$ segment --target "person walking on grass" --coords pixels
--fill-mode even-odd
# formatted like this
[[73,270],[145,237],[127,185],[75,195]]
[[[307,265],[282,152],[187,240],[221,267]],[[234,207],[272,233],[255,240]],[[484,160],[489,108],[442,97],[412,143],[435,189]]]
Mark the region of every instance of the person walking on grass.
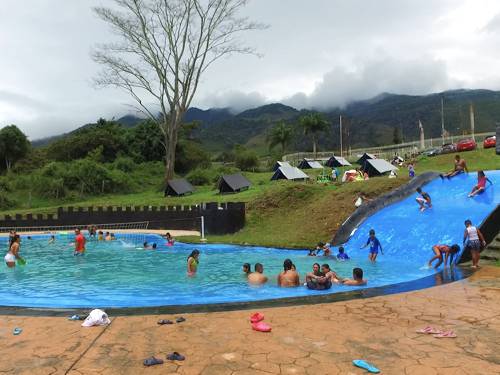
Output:
[[372,228],[369,232],[369,237],[365,245],[360,248],[363,249],[367,247],[368,246],[370,246],[369,255],[369,259],[371,262],[375,262],[379,251],[379,248],[381,253],[383,256],[383,250],[379,240],[375,237],[375,232]]
[[472,224],[471,220],[466,220],[464,224],[466,228],[464,232],[464,237],[463,239],[464,247],[470,251],[472,259],[472,268],[479,268],[480,251],[486,244],[484,237],[480,230],[474,226]]

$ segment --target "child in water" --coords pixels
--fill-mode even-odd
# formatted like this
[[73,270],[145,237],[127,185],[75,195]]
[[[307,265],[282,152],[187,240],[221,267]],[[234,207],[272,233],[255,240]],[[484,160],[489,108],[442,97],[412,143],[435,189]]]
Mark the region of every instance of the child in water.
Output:
[[379,241],[375,236],[375,232],[372,228],[369,232],[369,237],[365,245],[360,248],[362,249],[366,248],[369,244],[370,248],[369,255],[369,260],[373,262],[375,262],[378,254],[379,248],[383,256],[383,252],[382,247]]
[[[429,194],[425,192],[424,192],[420,187],[415,190],[422,196],[416,198],[416,202],[419,204],[421,212],[425,210],[427,208],[431,208],[432,206],[431,202],[431,198]],[[424,206],[427,205],[427,207]]]
[[341,261],[345,261],[350,259],[348,255],[345,252],[345,250],[343,246],[340,246],[338,250],[340,252],[337,255],[337,260]]

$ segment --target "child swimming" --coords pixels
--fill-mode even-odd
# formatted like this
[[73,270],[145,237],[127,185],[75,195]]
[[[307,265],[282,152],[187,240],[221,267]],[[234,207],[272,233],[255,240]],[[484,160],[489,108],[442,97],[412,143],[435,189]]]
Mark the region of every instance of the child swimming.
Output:
[[341,261],[345,261],[350,259],[348,255],[345,252],[345,250],[343,246],[340,246],[338,250],[339,252],[336,257],[337,257],[337,260]]

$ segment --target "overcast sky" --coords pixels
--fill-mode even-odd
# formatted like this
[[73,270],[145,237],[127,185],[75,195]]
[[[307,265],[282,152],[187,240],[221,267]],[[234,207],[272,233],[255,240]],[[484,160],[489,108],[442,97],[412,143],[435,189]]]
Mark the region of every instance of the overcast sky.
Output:
[[[423,94],[457,88],[477,88],[500,89],[500,0],[253,0],[243,12],[253,19],[270,25],[268,29],[248,33],[243,37],[247,44],[256,48],[263,57],[235,56],[220,61],[206,72],[193,104],[201,108],[230,107],[237,111],[272,102],[282,102],[298,108],[328,109],[355,100],[368,99],[382,92],[409,94]],[[119,90],[93,88],[92,80],[99,68],[89,57],[94,44],[109,41],[112,37],[107,26],[93,15],[91,6],[111,4],[111,0],[0,0],[0,127],[14,123],[33,139],[58,134],[102,117],[109,118],[130,112],[127,103],[132,103],[131,99]]]

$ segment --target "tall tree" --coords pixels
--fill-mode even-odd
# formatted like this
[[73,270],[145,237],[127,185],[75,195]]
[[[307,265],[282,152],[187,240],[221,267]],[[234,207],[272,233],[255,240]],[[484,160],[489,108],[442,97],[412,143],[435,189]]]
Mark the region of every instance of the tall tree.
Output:
[[299,117],[299,123],[303,128],[306,135],[310,134],[312,139],[313,145],[313,152],[316,158],[317,150],[317,133],[326,131],[329,125],[329,122],[325,120],[323,116],[319,113],[312,113]]
[[286,147],[291,141],[293,135],[291,127],[286,125],[284,121],[280,121],[272,128],[269,134],[268,139],[269,147],[272,148],[278,145],[281,145],[281,150],[283,155],[285,153]]
[[121,41],[102,45],[94,52],[93,57],[96,62],[103,65],[104,69],[95,81],[99,85],[119,87],[127,91],[137,103],[136,108],[145,114],[160,127],[164,140],[166,166],[165,171],[165,179],[172,178],[174,171],[176,146],[178,139],[178,132],[184,116],[198,88],[200,78],[210,65],[222,57],[234,53],[254,53],[253,49],[243,46],[237,37],[243,32],[264,27],[245,18],[238,17],[238,11],[246,5],[247,0],[113,0],[117,8],[98,7],[93,9],[97,16],[112,26],[113,31],[119,36]]
[[5,127],[0,130],[0,157],[3,161],[6,169],[10,170],[14,163],[27,155],[30,147],[30,143],[24,133],[15,125],[11,125]]

